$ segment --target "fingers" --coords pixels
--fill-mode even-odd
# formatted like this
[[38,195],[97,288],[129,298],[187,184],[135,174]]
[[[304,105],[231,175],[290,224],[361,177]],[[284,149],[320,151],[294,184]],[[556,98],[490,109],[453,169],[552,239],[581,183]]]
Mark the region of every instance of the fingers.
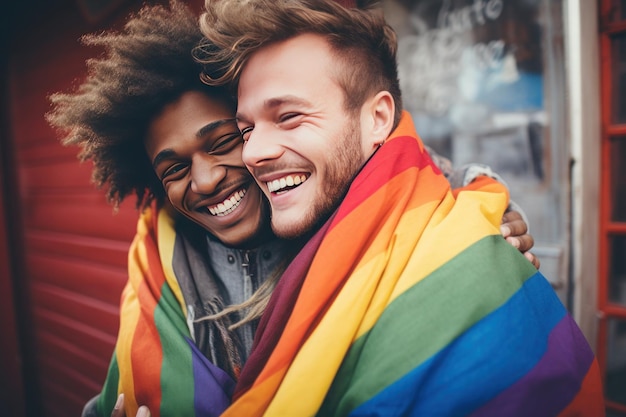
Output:
[[533,254],[529,251],[532,247],[534,243],[533,239],[531,235],[524,235],[516,237],[510,237],[506,238],[507,242],[522,252],[527,259],[532,262],[536,269],[540,269],[540,262],[538,258]]
[[540,262],[538,258],[533,254],[532,253],[527,251],[528,252],[524,252],[524,256],[534,265],[536,269],[539,269],[540,267]]
[[511,236],[506,238],[506,241],[519,250],[524,253],[530,250],[534,245],[534,241],[533,237],[529,234],[525,234],[520,236]]
[[124,402],[124,395],[123,393],[119,395],[115,405],[111,414],[111,417],[125,417]]
[[534,238],[529,234],[527,225],[520,213],[513,210],[504,214],[500,228],[502,234],[508,242],[522,252],[527,252],[534,246]]
[[149,410],[146,406],[142,406],[140,407],[139,407],[136,417],[151,417],[151,414]]
[[519,211],[512,209],[507,209],[507,210],[504,214],[502,219],[502,223],[505,223],[518,220],[522,220],[523,222],[523,217],[521,213]]
[[[110,417],[126,417],[124,406],[124,395],[123,393],[119,395],[113,410]],[[140,406],[137,412],[136,417],[151,417],[151,414],[149,410],[146,406]]]
[[538,258],[529,251],[534,245],[534,238],[528,233],[528,227],[521,214],[517,211],[511,210],[504,214],[501,224],[500,231],[507,242],[516,248],[539,270],[540,262]]
[[528,229],[527,225],[520,213],[516,211],[509,211],[502,216],[501,227],[501,232],[505,238],[511,236],[518,236],[523,235],[527,233]]

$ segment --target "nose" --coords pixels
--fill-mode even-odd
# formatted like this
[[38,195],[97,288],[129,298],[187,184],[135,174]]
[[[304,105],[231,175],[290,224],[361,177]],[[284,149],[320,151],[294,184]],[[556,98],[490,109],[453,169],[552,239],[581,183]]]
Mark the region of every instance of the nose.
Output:
[[246,142],[245,142],[242,153],[242,159],[245,165],[250,168],[259,167],[265,165],[277,159],[285,152],[280,142],[278,134],[262,124],[257,124],[252,132],[250,132]]
[[191,171],[191,189],[194,193],[201,194],[212,194],[221,181],[225,179],[228,169],[217,160],[218,156],[209,155],[205,153],[200,153],[192,156]]

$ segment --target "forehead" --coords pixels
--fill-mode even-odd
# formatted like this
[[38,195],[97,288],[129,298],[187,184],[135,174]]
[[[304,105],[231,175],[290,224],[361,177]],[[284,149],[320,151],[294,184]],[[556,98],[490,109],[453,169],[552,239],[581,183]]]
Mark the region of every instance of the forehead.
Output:
[[148,151],[165,146],[169,146],[170,143],[195,137],[203,127],[215,121],[232,118],[234,114],[230,106],[221,100],[210,97],[207,93],[196,91],[189,91],[184,93],[177,99],[165,106],[162,110],[150,123],[145,141],[145,145]]
[[275,97],[285,96],[309,98],[314,100],[330,93],[341,93],[333,76],[340,65],[327,41],[321,35],[313,34],[303,34],[287,40],[271,44],[255,52],[248,61],[242,72],[238,88],[239,110],[245,110],[250,105],[261,101],[265,104]]

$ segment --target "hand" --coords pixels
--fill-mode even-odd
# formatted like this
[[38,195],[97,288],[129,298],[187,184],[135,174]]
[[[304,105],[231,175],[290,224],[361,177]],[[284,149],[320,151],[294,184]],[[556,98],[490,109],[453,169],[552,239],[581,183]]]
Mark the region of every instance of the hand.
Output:
[[[122,392],[119,396],[110,417],[126,417],[124,405],[124,395]],[[151,417],[151,414],[149,410],[146,406],[140,406],[137,412],[136,417]]]
[[528,228],[526,223],[519,212],[512,210],[505,213],[502,219],[500,230],[506,241],[523,253],[526,258],[539,270],[540,262],[538,258],[529,251],[534,246],[534,238],[528,233]]

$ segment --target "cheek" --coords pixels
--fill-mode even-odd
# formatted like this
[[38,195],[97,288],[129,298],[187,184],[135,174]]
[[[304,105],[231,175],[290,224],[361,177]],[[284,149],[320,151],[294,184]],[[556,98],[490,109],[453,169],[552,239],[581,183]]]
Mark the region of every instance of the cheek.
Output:
[[180,184],[174,183],[170,183],[164,187],[166,195],[172,205],[178,208],[182,205],[182,200],[184,195],[183,188]]
[[319,148],[309,153],[311,162],[315,165],[316,169],[321,176],[324,177],[328,175],[329,171],[334,171],[337,159],[337,154],[345,151],[344,147],[345,143],[334,142],[340,140],[336,134],[330,142],[326,142]]

